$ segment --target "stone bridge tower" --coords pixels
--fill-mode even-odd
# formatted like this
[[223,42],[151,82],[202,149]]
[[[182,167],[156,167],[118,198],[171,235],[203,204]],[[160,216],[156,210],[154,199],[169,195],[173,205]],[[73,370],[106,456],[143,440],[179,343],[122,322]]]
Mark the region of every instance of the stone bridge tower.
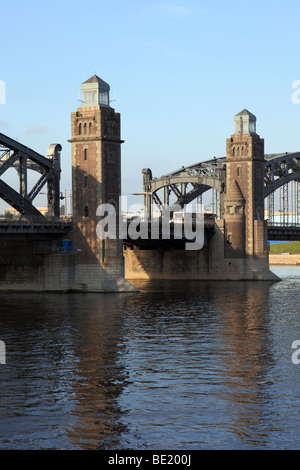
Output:
[[264,140],[256,132],[256,117],[245,109],[234,117],[234,134],[226,142],[226,194],[224,198],[225,240],[225,257],[240,258],[250,256],[263,255],[267,252],[266,233],[264,218]]
[[72,147],[72,184],[74,229],[73,230],[73,250],[75,254],[75,269],[74,290],[85,291],[123,291],[132,290],[132,287],[124,278],[123,240],[118,237],[114,239],[100,239],[97,234],[97,225],[100,219],[96,215],[98,206],[106,203],[114,205],[117,221],[119,212],[119,196],[121,196],[121,145],[120,116],[110,105],[109,92],[111,87],[99,77],[95,75],[81,85],[82,98],[81,107],[71,114],[71,127],[72,131],[70,140]]

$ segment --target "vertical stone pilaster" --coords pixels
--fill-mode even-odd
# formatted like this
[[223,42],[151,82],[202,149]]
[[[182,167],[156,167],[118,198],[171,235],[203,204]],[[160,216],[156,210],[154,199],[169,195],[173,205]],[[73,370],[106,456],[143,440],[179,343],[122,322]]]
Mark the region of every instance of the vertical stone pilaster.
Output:
[[[241,196],[244,200],[244,221],[240,220],[240,226],[236,231],[244,231],[244,256],[252,256],[256,254],[256,250],[261,250],[261,246],[264,246],[264,225],[256,222],[264,220],[264,140],[260,136],[256,134],[256,117],[246,110],[244,110],[235,117],[235,133],[226,142],[226,190],[225,201],[236,186],[240,189]],[[225,220],[228,228],[233,222],[233,218],[229,211],[236,212],[232,205],[230,210],[225,211]],[[232,253],[239,257],[240,249],[235,250],[233,245],[233,249]],[[258,226],[262,227],[258,230]]]
[[109,86],[95,75],[82,85],[83,105],[71,114],[71,137],[70,141],[72,149],[73,217],[74,222],[73,235],[73,247],[76,256],[75,267],[75,290],[97,291],[126,290],[132,290],[132,286],[124,280],[123,240],[118,238],[114,239],[109,238],[101,239],[97,237],[97,226],[99,219],[96,215],[98,206],[102,204],[111,204],[115,208],[117,224],[119,217],[119,199],[121,195],[121,136],[120,114],[109,106]]

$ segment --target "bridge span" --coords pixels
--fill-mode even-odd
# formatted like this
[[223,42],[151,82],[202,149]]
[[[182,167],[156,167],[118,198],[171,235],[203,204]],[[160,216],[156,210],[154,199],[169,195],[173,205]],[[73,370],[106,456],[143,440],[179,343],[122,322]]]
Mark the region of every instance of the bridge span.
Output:
[[[59,217],[59,204],[61,196],[60,189],[60,175],[61,171],[60,164],[60,155],[62,148],[60,144],[52,144],[48,147],[47,158],[41,155],[35,151],[3,134],[0,132],[0,197],[22,215],[28,218],[44,218],[40,211],[36,208],[33,202],[44,186],[47,185],[48,213],[50,217]],[[19,190],[15,189],[3,179],[7,172],[11,168],[15,168],[19,183]],[[37,172],[39,178],[30,190],[28,186],[28,169]]]
[[[150,215],[154,204],[161,211],[164,205],[169,205],[171,197],[173,195],[173,203],[185,206],[198,197],[202,202],[202,195],[210,189],[216,190],[215,198],[219,197],[219,203],[222,207],[223,196],[226,191],[226,157],[214,158],[189,165],[158,177],[153,177],[151,169],[147,168],[143,169],[143,186],[144,204]],[[281,188],[279,196],[279,210],[281,214],[280,221],[282,226],[286,226],[292,208],[294,216],[294,225],[300,225],[300,152],[285,152],[287,153],[269,154],[264,154],[264,198],[266,199],[265,208],[268,212],[268,219],[275,225],[275,200],[274,193]],[[291,191],[289,185],[291,181],[295,183]],[[242,152],[242,148],[237,147],[236,152]]]
[[[95,75],[82,84],[82,106],[71,114],[72,193],[73,219],[65,220],[60,217],[60,201],[63,197],[60,190],[60,144],[50,144],[46,157],[0,133],[0,197],[20,214],[19,220],[0,220],[0,290],[36,290],[94,292],[107,292],[136,291],[130,281],[134,279],[263,280],[278,281],[277,277],[269,270],[268,239],[298,239],[300,216],[299,198],[300,166],[300,152],[271,155],[264,154],[264,141],[256,132],[256,117],[244,109],[234,117],[234,132],[226,141],[226,157],[212,159],[183,167],[158,178],[153,177],[150,168],[143,169],[143,194],[149,217],[155,204],[163,214],[165,205],[177,204],[182,208],[211,189],[219,203],[212,219],[205,220],[203,249],[187,250],[184,246],[186,240],[179,241],[174,237],[166,240],[161,233],[155,241],[146,237],[141,240],[99,237],[97,231],[97,208],[104,203],[112,204],[118,219],[121,212],[119,205],[121,193],[121,149],[120,116],[110,105],[108,84]],[[45,186],[47,195],[48,215],[44,216],[35,205],[35,198]],[[280,226],[275,218],[275,193],[281,189]],[[12,167],[17,173],[17,184],[10,185],[5,177]],[[36,173],[37,181],[30,187],[29,170]],[[68,250],[61,250],[64,242],[70,243]],[[288,213],[297,214],[291,224]],[[264,219],[265,210],[268,210],[268,224]],[[288,189],[293,183],[293,196]]]

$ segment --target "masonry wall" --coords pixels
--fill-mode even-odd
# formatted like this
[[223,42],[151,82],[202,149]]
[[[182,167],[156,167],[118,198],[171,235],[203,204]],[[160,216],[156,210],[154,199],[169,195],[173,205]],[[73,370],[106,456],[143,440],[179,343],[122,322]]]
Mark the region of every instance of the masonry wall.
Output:
[[40,240],[17,237],[13,239],[0,239],[0,291],[67,292],[127,292],[136,289],[121,276],[118,265],[110,265],[109,269],[105,269],[99,264],[79,264],[77,252],[62,252],[62,239],[54,240]]
[[131,250],[125,250],[125,278],[128,280],[140,280],[161,279],[170,280],[174,279],[181,280],[265,280],[274,281],[279,279],[269,270],[267,257],[263,256],[260,257],[256,256],[244,259],[228,258],[219,259],[214,263],[207,255],[207,253],[182,251],[180,253],[176,250],[161,251],[157,250],[141,250],[137,249]]
[[40,238],[16,235],[11,235],[10,237],[4,236],[0,237],[0,290],[27,291],[67,291],[72,284],[72,280],[74,271],[74,263],[71,254],[62,252],[62,236],[52,240],[46,237]]
[[[264,183],[263,179],[264,171],[264,140],[258,134],[237,134],[226,140],[226,188],[228,189],[232,181],[236,180],[241,190],[245,200],[245,250],[248,255],[252,255],[256,253],[255,248],[254,221],[257,219],[263,219],[264,209]],[[240,147],[240,154],[233,151]]]
[[217,220],[215,226],[215,230],[214,234],[209,241],[208,246],[198,251],[174,250],[176,249],[164,250],[142,250],[137,247],[132,249],[128,248],[124,251],[125,263],[125,278],[128,280],[172,279],[191,280],[264,280],[275,281],[279,279],[269,269],[268,252],[264,252],[258,255],[252,256],[248,256],[242,259],[225,257],[225,239],[224,234],[225,228],[225,224],[224,220]]
[[270,253],[269,258],[270,265],[274,265],[299,266],[300,268],[300,254],[288,254],[290,255],[282,254],[271,254]]
[[121,193],[121,158],[120,115],[113,108],[100,106],[78,108],[71,116],[72,137],[70,141],[72,145],[72,152],[73,216],[74,224],[72,236],[74,255],[74,281],[71,290],[92,292],[131,291],[135,289],[124,279],[123,241],[118,239],[100,239],[97,235],[97,225],[100,219],[97,215],[97,209],[102,204],[112,204],[118,216],[119,206],[119,197]]
[[129,280],[138,279],[195,279],[199,278],[204,279],[208,277],[209,273],[209,269],[208,250],[200,250],[195,252],[182,250],[141,250],[135,247],[134,249],[127,248],[124,252],[125,260],[125,278]]

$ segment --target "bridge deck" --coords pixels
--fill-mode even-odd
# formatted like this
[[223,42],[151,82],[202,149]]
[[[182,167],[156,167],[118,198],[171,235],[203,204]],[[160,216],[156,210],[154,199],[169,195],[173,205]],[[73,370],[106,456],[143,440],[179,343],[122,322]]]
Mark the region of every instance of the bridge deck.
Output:
[[65,234],[71,231],[72,225],[72,219],[52,220],[43,219],[43,220],[30,221],[19,219],[0,219],[0,236],[5,234],[54,234]]
[[[148,238],[141,238],[133,239],[129,236],[124,241],[124,246],[139,246],[144,248],[142,249],[155,249],[159,247],[183,249],[185,244],[188,240],[184,236],[184,230],[182,239],[176,239],[174,236],[174,223],[170,224],[169,230],[165,230],[160,224],[159,231],[159,238],[154,238],[152,237],[150,221],[148,224]],[[272,224],[268,221],[268,240],[273,241],[273,240],[290,241],[300,241],[300,225],[296,225],[275,223]],[[209,237],[215,229],[215,223],[213,218],[204,219],[204,246],[207,246]],[[128,225],[131,220],[127,220]],[[181,227],[185,227],[183,223]]]
[[298,225],[287,224],[283,225],[279,223],[269,223],[268,226],[268,240],[295,241],[300,241],[300,226]]

